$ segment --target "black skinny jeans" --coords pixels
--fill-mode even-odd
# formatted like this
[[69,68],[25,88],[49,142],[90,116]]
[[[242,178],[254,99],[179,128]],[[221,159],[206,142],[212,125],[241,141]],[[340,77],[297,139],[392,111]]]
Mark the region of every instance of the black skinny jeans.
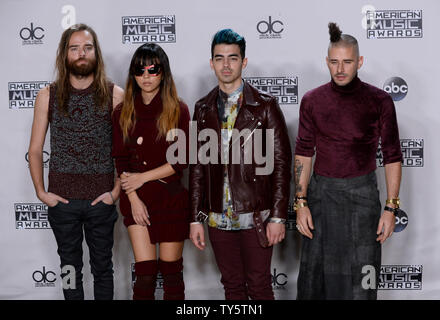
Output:
[[[83,254],[82,245],[84,235],[89,249],[90,257],[91,271],[94,277],[94,296],[95,300],[112,300],[114,291],[113,275],[112,251],[114,239],[114,225],[118,216],[115,205],[107,205],[101,201],[94,206],[91,206],[91,200],[79,200],[69,199],[68,205],[60,202],[55,206],[48,208],[48,219],[55,236],[58,247],[57,251],[61,260],[61,269],[65,266],[74,266],[76,282],[75,284],[70,283],[66,288],[63,284],[63,292],[66,300],[84,300],[84,295],[82,281]],[[61,274],[62,278],[69,274]]]

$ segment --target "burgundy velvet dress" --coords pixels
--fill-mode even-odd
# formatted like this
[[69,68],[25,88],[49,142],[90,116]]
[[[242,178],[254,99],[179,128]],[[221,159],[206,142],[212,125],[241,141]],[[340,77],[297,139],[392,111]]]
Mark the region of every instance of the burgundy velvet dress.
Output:
[[[131,133],[128,142],[124,142],[119,122],[122,107],[120,103],[115,109],[112,116],[113,128],[113,147],[112,154],[115,159],[116,168],[119,176],[124,172],[143,172],[154,169],[167,163],[166,154],[167,149],[174,142],[167,142],[164,136],[157,139],[158,131],[156,124],[158,118],[162,111],[162,103],[159,91],[149,105],[145,105],[140,94],[135,97],[135,110],[137,119],[135,127]],[[187,166],[187,160],[186,163],[171,164],[176,173],[163,179],[148,182],[135,191],[147,208],[151,224],[148,228],[151,243],[184,241],[189,235],[189,200],[188,191],[182,184],[182,172]],[[121,190],[120,203],[120,210],[124,218],[124,223],[127,227],[135,223],[132,216],[130,201],[125,192]],[[187,105],[181,102],[180,109],[179,129],[183,130],[188,138],[188,133],[190,117]]]

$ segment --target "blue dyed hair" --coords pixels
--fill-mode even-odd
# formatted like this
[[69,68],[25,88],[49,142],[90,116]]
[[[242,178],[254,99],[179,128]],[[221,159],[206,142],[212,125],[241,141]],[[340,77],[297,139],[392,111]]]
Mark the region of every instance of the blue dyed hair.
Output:
[[246,42],[243,36],[241,36],[237,33],[231,29],[224,29],[219,31],[214,35],[211,46],[211,55],[213,59],[214,53],[214,47],[219,44],[236,44],[239,46],[240,50],[241,57],[243,60],[245,56]]

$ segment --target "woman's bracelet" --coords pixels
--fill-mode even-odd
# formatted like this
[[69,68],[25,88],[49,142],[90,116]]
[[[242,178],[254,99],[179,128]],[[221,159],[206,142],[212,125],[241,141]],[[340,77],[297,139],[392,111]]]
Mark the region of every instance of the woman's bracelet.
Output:
[[111,192],[112,191],[109,191],[110,196],[111,196],[112,202],[114,205],[115,201]]

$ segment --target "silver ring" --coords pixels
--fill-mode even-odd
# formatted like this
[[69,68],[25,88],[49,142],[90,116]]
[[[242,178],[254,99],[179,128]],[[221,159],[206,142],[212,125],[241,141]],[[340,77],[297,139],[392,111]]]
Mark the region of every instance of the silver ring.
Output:
[[299,231],[301,226],[298,224],[296,224],[296,227]]

